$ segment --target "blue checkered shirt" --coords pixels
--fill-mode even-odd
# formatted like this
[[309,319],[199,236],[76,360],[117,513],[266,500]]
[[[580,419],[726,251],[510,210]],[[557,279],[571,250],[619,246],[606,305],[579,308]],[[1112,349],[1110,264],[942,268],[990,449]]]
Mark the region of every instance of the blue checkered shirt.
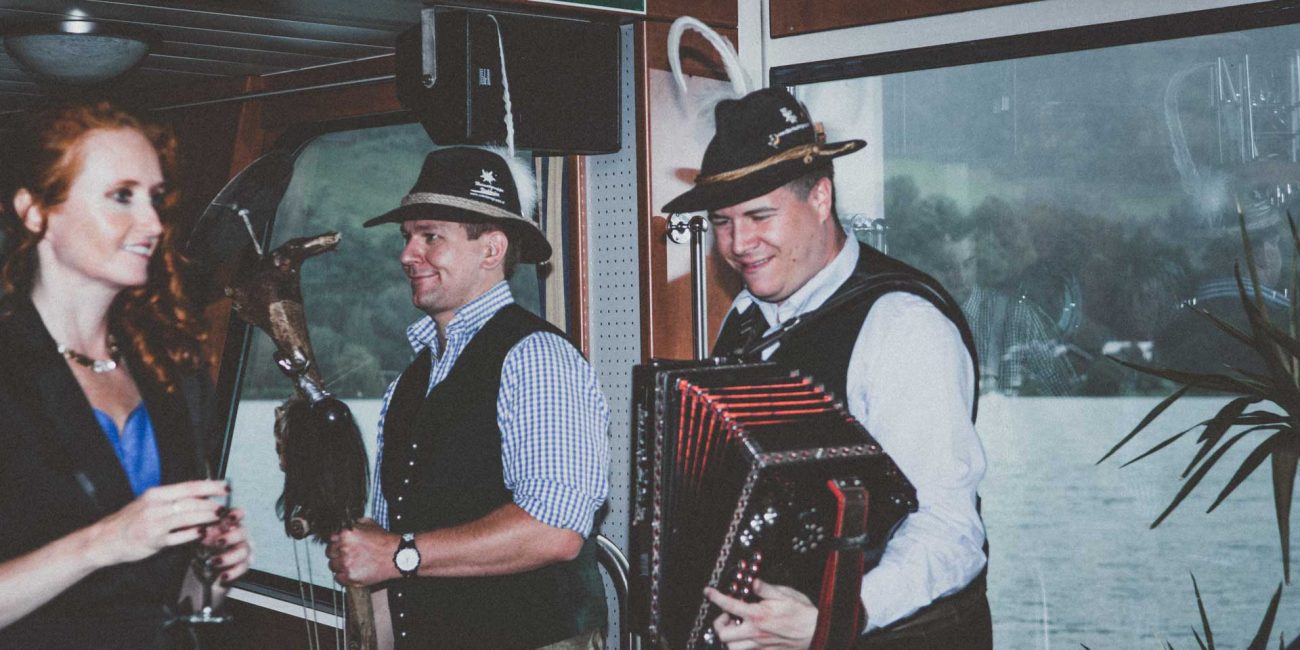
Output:
[[[502,458],[505,487],[513,493],[513,502],[537,520],[554,527],[572,529],[585,537],[590,535],[594,514],[607,497],[609,453],[608,427],[609,411],[593,368],[569,342],[554,334],[539,331],[524,338],[509,351],[503,363],[497,406],[497,423],[502,433]],[[408,341],[417,354],[426,347],[430,349],[432,365],[428,390],[444,380],[473,336],[502,308],[514,302],[506,282],[502,282],[458,310],[446,329],[446,353],[440,353],[435,320],[427,316],[407,328]],[[384,422],[397,381],[392,382],[385,393],[379,419],[373,490],[373,519],[388,527],[388,507],[382,493]]]

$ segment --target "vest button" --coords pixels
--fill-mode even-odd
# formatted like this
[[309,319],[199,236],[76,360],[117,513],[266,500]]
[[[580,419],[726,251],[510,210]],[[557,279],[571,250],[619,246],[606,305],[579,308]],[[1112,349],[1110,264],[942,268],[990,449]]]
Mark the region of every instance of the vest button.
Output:
[[402,518],[403,517],[399,514],[397,515],[396,516],[396,520],[401,520]]
[[404,500],[404,496],[399,496],[396,500],[400,502]]

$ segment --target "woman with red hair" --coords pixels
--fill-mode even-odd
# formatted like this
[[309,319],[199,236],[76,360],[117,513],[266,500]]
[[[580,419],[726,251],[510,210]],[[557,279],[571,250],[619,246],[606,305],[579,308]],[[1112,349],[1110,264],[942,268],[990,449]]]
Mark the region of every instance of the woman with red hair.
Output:
[[199,542],[217,550],[208,564],[226,584],[247,571],[250,553],[239,511],[222,508],[216,500],[229,492],[226,482],[207,480],[213,446],[207,438],[209,388],[201,351],[202,328],[182,289],[179,255],[172,250],[173,226],[160,216],[175,199],[165,183],[175,165],[176,142],[172,133],[108,102],[61,105],[33,113],[3,141],[0,217],[5,247],[0,277],[0,489],[0,647],[152,648],[165,646],[164,624],[173,613],[191,555],[183,545]]

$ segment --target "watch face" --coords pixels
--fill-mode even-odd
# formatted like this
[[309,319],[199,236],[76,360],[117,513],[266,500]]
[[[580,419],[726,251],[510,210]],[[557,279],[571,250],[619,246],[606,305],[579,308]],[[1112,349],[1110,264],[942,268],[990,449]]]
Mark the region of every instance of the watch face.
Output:
[[418,551],[414,548],[403,548],[396,553],[394,560],[397,567],[400,571],[407,572],[414,571],[418,566],[420,557]]

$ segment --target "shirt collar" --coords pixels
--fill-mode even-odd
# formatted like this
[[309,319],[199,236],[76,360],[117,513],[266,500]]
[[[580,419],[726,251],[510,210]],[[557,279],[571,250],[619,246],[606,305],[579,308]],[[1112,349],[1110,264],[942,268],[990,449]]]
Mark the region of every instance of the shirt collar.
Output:
[[741,292],[733,302],[732,309],[739,313],[748,309],[750,305],[756,304],[767,321],[771,325],[778,324],[793,317],[807,312],[820,306],[851,276],[857,265],[860,255],[860,249],[855,238],[849,237],[832,262],[821,270],[783,302],[779,303],[766,302],[755,297],[746,289]]
[[[515,302],[506,281],[501,281],[486,292],[462,306],[448,324],[446,334],[448,338],[464,334],[472,337],[493,316],[502,308]],[[435,356],[442,354],[438,347],[437,327],[436,321],[430,316],[426,315],[408,327],[406,331],[409,344],[417,354],[426,347],[432,350]]]

